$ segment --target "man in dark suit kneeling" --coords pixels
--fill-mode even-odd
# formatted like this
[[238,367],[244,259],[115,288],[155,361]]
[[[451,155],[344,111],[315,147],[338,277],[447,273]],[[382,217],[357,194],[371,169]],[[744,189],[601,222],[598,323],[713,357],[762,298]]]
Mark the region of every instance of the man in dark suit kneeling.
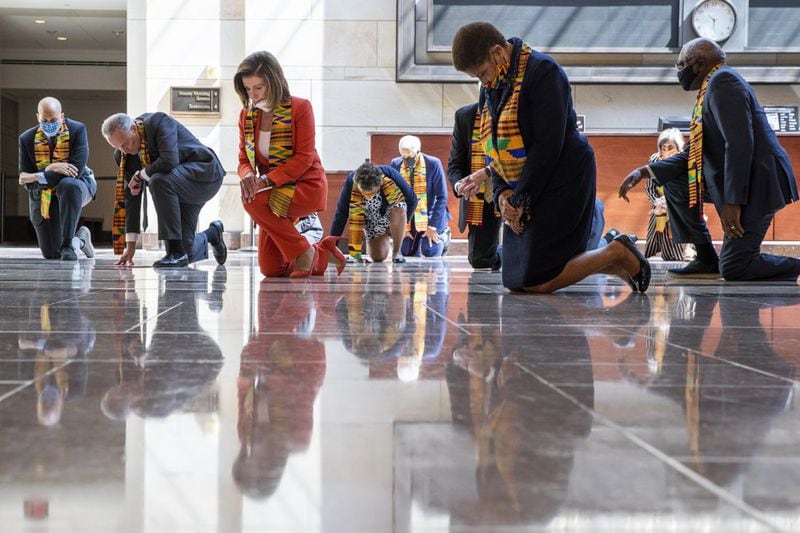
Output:
[[65,118],[60,101],[52,97],[45,97],[38,104],[37,120],[40,124],[22,133],[19,138],[19,183],[28,190],[30,219],[34,227],[42,255],[47,259],[77,260],[76,250],[81,249],[88,258],[95,256],[88,227],[77,227],[82,208],[94,199],[97,187],[92,171],[86,166],[89,154],[87,135],[85,125],[77,121]]
[[153,267],[182,267],[208,257],[208,243],[212,246],[218,264],[226,262],[227,251],[223,238],[223,223],[217,219],[203,232],[195,234],[200,211],[204,205],[216,195],[221,186],[225,172],[214,151],[201,143],[187,128],[171,117],[161,112],[143,114],[135,119],[123,113],[112,115],[105,120],[102,127],[103,136],[115,150],[114,156],[119,165],[113,235],[115,253],[122,253],[118,265],[132,265],[139,233],[142,191],[145,187],[150,188],[158,218],[158,237],[165,242],[167,255],[154,263]]
[[[762,254],[759,249],[776,212],[798,198],[798,189],[787,153],[780,145],[751,87],[738,72],[725,64],[726,53],[713,40],[696,39],[683,46],[676,64],[680,84],[685,91],[698,91],[690,129],[690,140],[683,152],[633,171],[622,182],[618,195],[627,200],[627,192],[647,175],[664,186],[674,243],[695,243],[697,258],[685,267],[668,271],[669,278],[723,277],[727,281],[794,280],[800,275],[800,259]],[[720,255],[716,253],[702,214],[703,202],[712,201],[721,219],[724,238]]]

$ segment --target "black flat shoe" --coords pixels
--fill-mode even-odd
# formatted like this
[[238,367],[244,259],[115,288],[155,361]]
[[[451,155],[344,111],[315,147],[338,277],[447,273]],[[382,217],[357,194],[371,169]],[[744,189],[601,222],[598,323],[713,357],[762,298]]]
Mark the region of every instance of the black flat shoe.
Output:
[[216,220],[210,223],[209,229],[213,229],[217,232],[217,236],[214,240],[209,239],[209,244],[211,244],[214,256],[219,265],[224,265],[227,259],[227,247],[224,241],[223,235],[224,231],[224,226],[221,220]]
[[188,266],[188,254],[183,254],[181,255],[172,253],[167,255],[161,259],[153,263],[153,268],[173,268],[184,267]]
[[648,261],[635,245],[628,234],[620,234],[614,238],[614,242],[618,242],[627,248],[635,255],[639,262],[640,268],[639,273],[631,277],[628,283],[632,288],[637,287],[633,290],[638,290],[638,292],[643,293],[648,289],[651,278],[651,267]]
[[395,264],[401,264],[406,263],[406,259],[402,256],[397,256],[393,258],[392,261]]

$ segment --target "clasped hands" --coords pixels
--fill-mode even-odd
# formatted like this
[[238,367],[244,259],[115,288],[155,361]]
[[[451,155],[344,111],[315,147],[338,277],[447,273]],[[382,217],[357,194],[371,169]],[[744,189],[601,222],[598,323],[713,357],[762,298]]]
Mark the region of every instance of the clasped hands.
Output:
[[260,190],[268,188],[272,186],[268,179],[264,180],[258,178],[254,173],[251,173],[240,179],[241,196],[243,203],[250,203],[254,200],[256,195]]
[[471,200],[480,190],[481,185],[489,179],[489,175],[485,168],[483,168],[462,179],[455,183],[454,189],[457,194],[467,200]]
[[[67,162],[55,162],[57,163],[52,163],[45,168],[45,172],[52,172],[70,177],[77,177],[79,173],[77,167]],[[36,173],[23,173],[20,173],[18,181],[20,185],[24,185],[32,183],[37,183],[39,180]]]
[[524,211],[523,207],[515,207],[510,204],[509,197],[513,194],[513,190],[507,189],[500,193],[498,199],[498,203],[501,215],[504,221],[511,229],[516,234],[521,234],[524,230],[523,220]]

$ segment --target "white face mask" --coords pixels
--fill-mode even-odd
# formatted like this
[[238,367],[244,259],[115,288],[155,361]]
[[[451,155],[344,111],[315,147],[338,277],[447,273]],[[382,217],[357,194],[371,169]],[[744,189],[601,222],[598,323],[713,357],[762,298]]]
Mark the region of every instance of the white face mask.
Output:
[[261,100],[261,101],[254,103],[253,102],[253,106],[265,112],[269,112],[273,110],[268,105],[266,100]]

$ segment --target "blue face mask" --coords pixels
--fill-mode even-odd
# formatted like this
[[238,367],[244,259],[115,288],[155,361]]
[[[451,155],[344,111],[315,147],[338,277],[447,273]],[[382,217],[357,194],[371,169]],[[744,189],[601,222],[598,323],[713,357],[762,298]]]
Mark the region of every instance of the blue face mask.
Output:
[[59,131],[61,127],[61,122],[40,122],[40,127],[47,137],[52,137],[56,135]]

